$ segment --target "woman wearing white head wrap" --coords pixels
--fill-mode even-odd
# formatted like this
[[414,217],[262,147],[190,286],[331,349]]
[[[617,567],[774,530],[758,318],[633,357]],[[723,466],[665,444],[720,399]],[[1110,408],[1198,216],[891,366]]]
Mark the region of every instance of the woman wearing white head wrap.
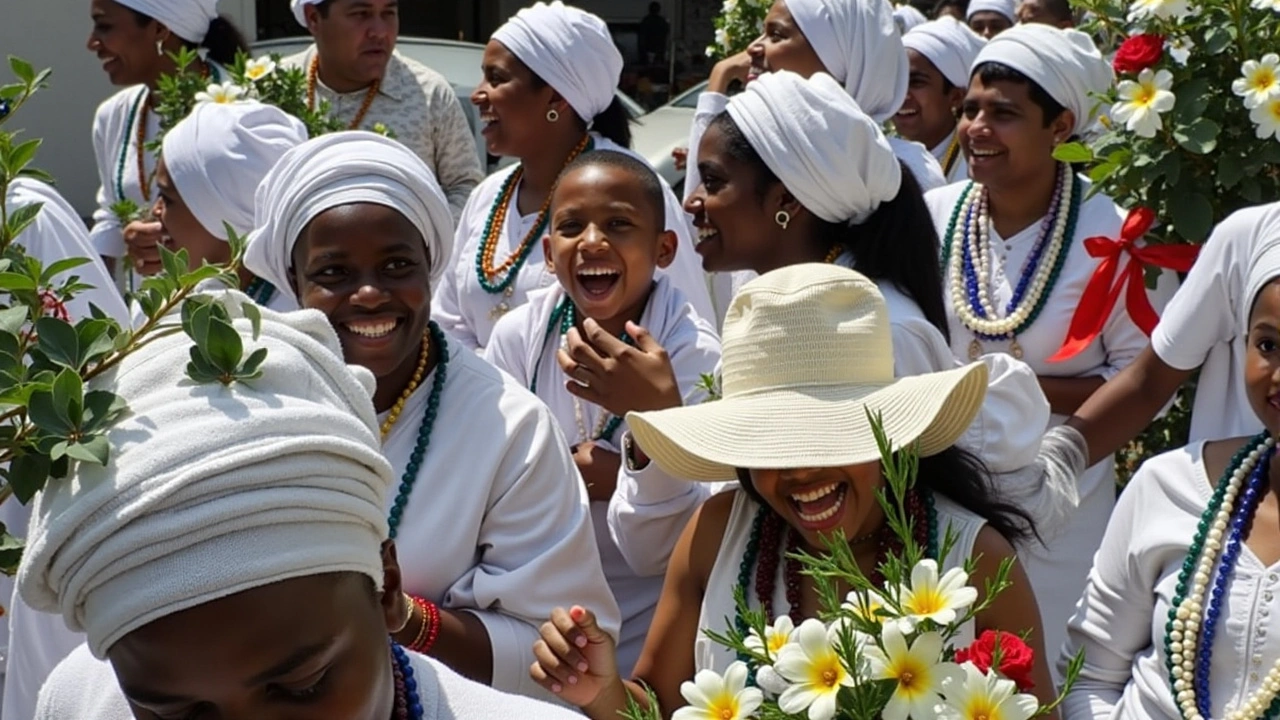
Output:
[[966,20],[968,24],[976,33],[989,40],[1012,27],[1017,21],[1015,0],[970,0],[966,14]]
[[[1240,416],[1215,418],[1225,440],[1200,440],[1146,461],[1126,487],[1112,515],[1079,604],[1070,622],[1068,641],[1059,662],[1080,651],[1086,659],[1079,679],[1064,703],[1064,717],[1157,718],[1216,717],[1266,717],[1280,660],[1280,620],[1274,612],[1274,562],[1280,534],[1272,520],[1276,512],[1274,445],[1280,430],[1274,381],[1280,369],[1280,228],[1257,207],[1238,220],[1262,221],[1260,244],[1241,243],[1233,266],[1211,268],[1220,280],[1213,293],[1233,295],[1234,313],[1223,315],[1213,307],[1198,321],[1215,334],[1244,336],[1243,352],[1234,358],[1232,395],[1242,395],[1248,407],[1248,429],[1241,432]],[[1204,632],[1183,637],[1180,662],[1167,669],[1164,658],[1178,638],[1167,627],[1171,616],[1199,625]],[[1204,527],[1227,525],[1220,542],[1205,539]],[[1185,691],[1173,693],[1170,682],[1177,681]],[[1244,551],[1232,559],[1230,548]],[[1201,578],[1217,577],[1216,586]],[[1252,252],[1251,263],[1239,259]]]
[[413,617],[396,638],[432,654],[464,674],[505,690],[529,695],[542,692],[527,676],[537,626],[553,608],[588,596],[604,604],[606,625],[616,634],[620,617],[601,569],[585,493],[563,435],[544,404],[431,322],[431,286],[447,271],[453,237],[451,216],[444,196],[426,165],[404,146],[374,134],[349,131],[314,139],[288,152],[259,186],[256,229],[244,259],[249,270],[278,287],[292,289],[301,307],[323,310],[336,330],[347,362],[370,369],[378,381],[373,403],[381,416],[383,449],[398,477],[397,494],[387,502],[392,538],[398,540],[406,590],[417,598]]
[[[504,313],[525,303],[529,292],[556,283],[537,250],[545,229],[552,186],[564,167],[585,149],[616,150],[632,154],[630,120],[615,93],[624,62],[604,21],[591,13],[555,2],[539,2],[520,11],[494,33],[484,52],[484,79],[471,97],[486,124],[484,134],[489,154],[519,158],[519,164],[490,176],[474,190],[460,218],[457,233],[458,255],[437,291],[434,316],[444,328],[473,350],[486,348],[494,325]],[[692,231],[673,192],[666,190],[667,228],[677,234],[680,250],[665,273],[704,317],[715,317],[704,277],[694,256]]]
[[183,333],[159,338],[132,354],[97,383],[123,397],[131,411],[107,433],[112,449],[109,465],[78,464],[71,480],[53,483],[36,499],[19,581],[20,594],[38,609],[59,613],[70,628],[86,633],[88,647],[70,655],[45,685],[34,717],[43,720],[108,720],[160,716],[276,717],[285,709],[296,718],[490,718],[498,709],[538,718],[568,718],[560,709],[500,695],[463,680],[443,666],[388,642],[388,631],[403,622],[406,613],[394,547],[387,540],[386,502],[395,479],[379,447],[376,415],[369,399],[374,380],[367,371],[342,364],[336,336],[319,313],[262,313],[259,326],[240,316],[248,297],[226,292],[212,300],[226,307],[245,346],[268,350],[261,376],[248,383],[197,385],[183,373],[191,342]]
[[216,0],[91,0],[90,5],[94,25],[87,48],[97,56],[113,85],[124,88],[98,106],[93,125],[93,142],[100,185],[90,238],[98,253],[114,272],[115,260],[129,254],[134,266],[126,270],[152,274],[160,269],[158,246],[162,241],[160,223],[147,219],[122,225],[111,206],[128,199],[145,212],[156,199],[154,191],[156,156],[145,149],[159,134],[159,116],[152,111],[155,100],[152,94],[162,76],[177,72],[171,55],[184,48],[204,48],[193,69],[205,72],[213,83],[227,78],[224,66],[233,62],[238,51],[249,49],[236,27],[216,13]]
[[894,17],[900,33],[904,34],[914,28],[928,21],[928,18],[919,10],[912,5],[907,4],[894,7]]
[[[205,263],[225,265],[231,258],[226,226],[243,238],[254,228],[254,197],[256,189],[275,163],[289,150],[307,140],[307,130],[299,120],[272,106],[251,102],[228,104],[204,103],[166,133],[156,178],[158,197],[152,214],[162,223],[165,243],[187,251],[192,270]],[[278,292],[273,286],[241,270],[241,287],[259,303],[284,312],[298,308],[290,291]]]
[[[1094,94],[1106,91],[1112,71],[1085,35],[1041,25],[1019,25],[990,40],[976,58],[958,132],[973,180],[931,192],[925,196],[943,245],[952,351],[961,359],[987,352],[1009,352],[1023,358],[1035,371],[1055,413],[1051,425],[1059,425],[1090,394],[1136,358],[1148,341],[1121,301],[1110,311],[1101,333],[1061,354],[1071,321],[1100,262],[1083,246],[1088,237],[1119,238],[1126,213],[1103,194],[1092,194],[1089,182],[1052,157],[1055,147],[1088,126]],[[1079,479],[1080,505],[1051,549],[1030,548],[1024,556],[1044,614],[1050,647],[1058,646],[1115,499],[1113,465],[1109,459],[1094,466]],[[1176,281],[1168,273],[1151,296],[1156,308],[1162,308]],[[982,296],[970,295],[970,287],[986,289]]]
[[907,49],[911,72],[906,101],[893,119],[895,128],[902,136],[929,147],[942,166],[948,181],[954,182],[968,178],[968,167],[960,150],[959,137],[956,130],[961,105],[968,87],[969,71],[985,41],[958,20],[945,16],[916,27],[904,35],[903,42]]

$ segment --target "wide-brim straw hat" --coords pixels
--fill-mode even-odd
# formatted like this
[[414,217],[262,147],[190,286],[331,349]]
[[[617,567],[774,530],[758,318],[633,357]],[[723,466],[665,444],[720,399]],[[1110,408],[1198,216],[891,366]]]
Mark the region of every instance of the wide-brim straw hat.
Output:
[[920,456],[932,456],[952,446],[970,425],[985,397],[988,370],[981,362],[946,371],[895,379],[890,325],[885,300],[873,282],[856,272],[833,265],[802,264],[767,273],[744,286],[732,302],[723,327],[722,400],[660,411],[628,413],[626,420],[638,447],[667,474],[701,482],[735,479],[736,468],[779,469],[849,466],[881,459],[868,415],[880,416],[888,442],[895,450],[916,444]]

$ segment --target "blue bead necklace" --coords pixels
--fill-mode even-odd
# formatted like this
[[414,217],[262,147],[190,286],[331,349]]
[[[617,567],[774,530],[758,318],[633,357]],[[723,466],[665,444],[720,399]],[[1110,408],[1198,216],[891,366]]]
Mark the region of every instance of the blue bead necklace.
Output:
[[437,363],[431,391],[419,430],[415,446],[411,454],[402,478],[388,518],[389,530],[389,538],[395,541],[402,517],[417,479],[425,453],[428,447],[437,417],[441,397],[446,382],[449,351],[445,335],[434,321],[430,321],[428,327],[432,342],[437,349]]
[[391,649],[394,661],[393,672],[395,687],[395,701],[393,709],[394,720],[422,720],[425,715],[418,690],[418,686],[410,660],[405,650],[392,640]]

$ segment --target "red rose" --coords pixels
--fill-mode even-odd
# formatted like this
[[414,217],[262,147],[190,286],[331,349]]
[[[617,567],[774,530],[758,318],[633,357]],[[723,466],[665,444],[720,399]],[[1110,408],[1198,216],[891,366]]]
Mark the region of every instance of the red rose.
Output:
[[1151,34],[1140,34],[1129,37],[1119,48],[1113,60],[1113,68],[1118,73],[1138,73],[1142,70],[1153,66],[1162,58],[1164,47],[1164,40],[1163,36]]
[[1015,683],[1020,691],[1028,691],[1035,687],[1031,677],[1034,654],[1030,647],[1017,636],[1010,633],[987,630],[968,648],[956,650],[955,663],[972,662],[981,672],[988,672],[991,668],[998,637],[1001,650],[1001,662],[997,672]]

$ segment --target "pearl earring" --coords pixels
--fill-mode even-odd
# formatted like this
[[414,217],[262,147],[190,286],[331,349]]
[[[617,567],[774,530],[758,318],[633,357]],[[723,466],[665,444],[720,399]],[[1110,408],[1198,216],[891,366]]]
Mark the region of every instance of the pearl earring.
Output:
[[783,230],[787,229],[791,220],[790,214],[787,211],[783,210],[776,213],[775,217],[775,221]]
[[560,118],[558,111],[553,108],[546,113],[546,118],[549,123],[556,123]]

